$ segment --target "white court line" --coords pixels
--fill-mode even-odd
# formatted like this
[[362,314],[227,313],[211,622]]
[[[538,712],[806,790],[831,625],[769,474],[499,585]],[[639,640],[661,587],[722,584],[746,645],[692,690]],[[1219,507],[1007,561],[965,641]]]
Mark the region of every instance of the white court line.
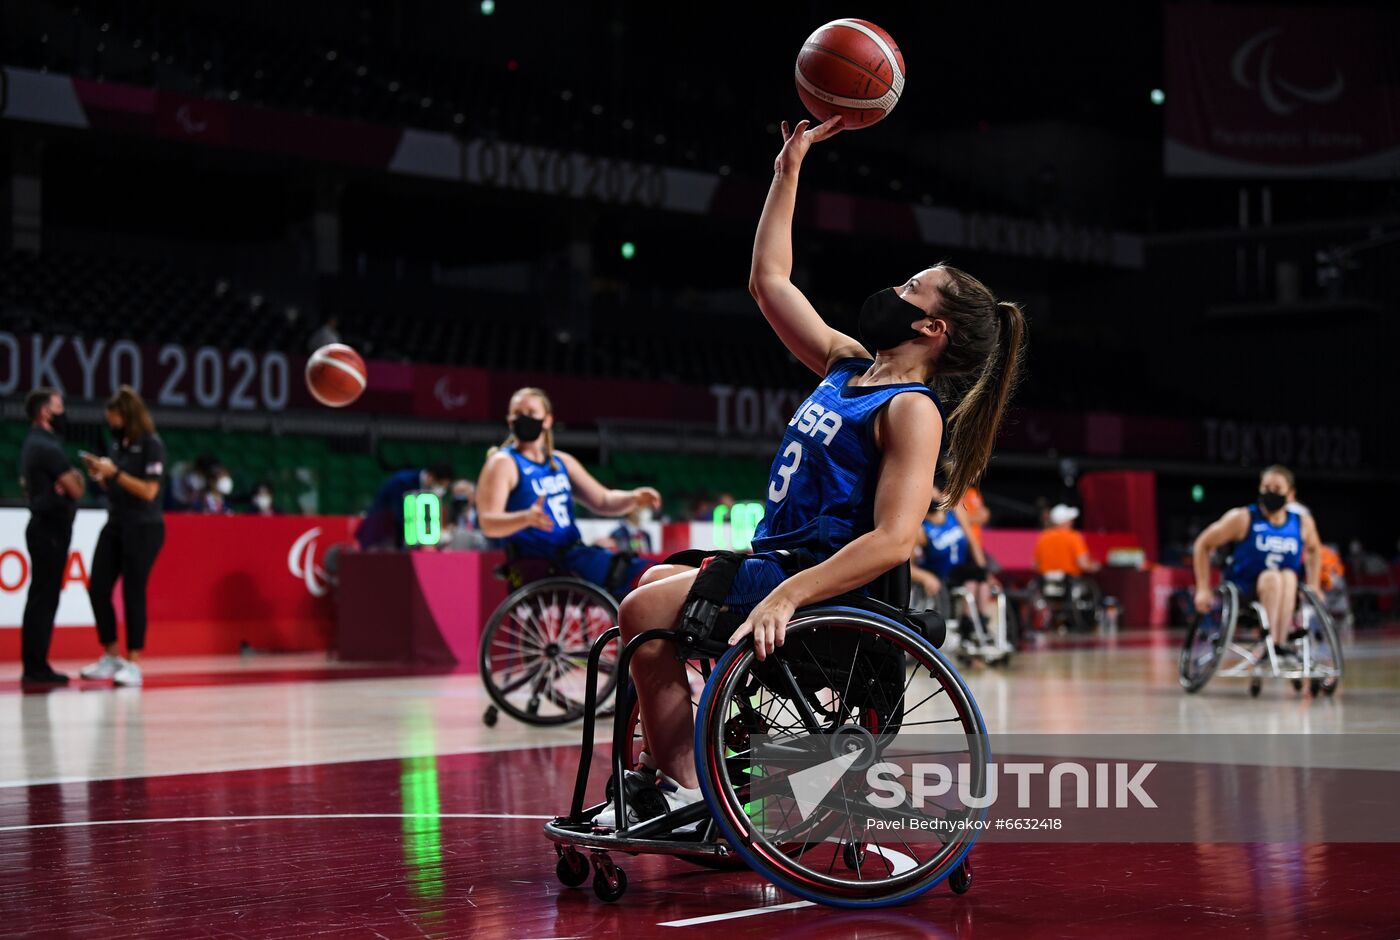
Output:
[[555,817],[539,815],[473,813],[348,813],[344,814],[306,814],[185,817],[90,820],[57,823],[8,826],[0,827],[0,832],[9,832],[48,829],[117,825],[134,825],[195,822],[231,822],[254,821],[362,819],[415,819],[426,818],[449,819],[493,819],[548,820]]
[[[527,743],[514,742],[429,753],[408,753],[323,760],[297,761],[250,765],[231,765],[94,776],[89,775],[27,779],[0,780],[0,789],[24,787],[87,783],[105,781],[219,773],[231,773],[384,761],[429,757],[450,757],[460,755],[528,750],[544,750],[565,747],[580,747],[579,743]],[[595,749],[607,746],[600,742]]]
[[754,908],[730,912],[659,923],[658,926],[673,927],[683,927],[699,925],[721,921],[755,916],[780,911],[816,906],[814,902],[808,901],[800,901]]

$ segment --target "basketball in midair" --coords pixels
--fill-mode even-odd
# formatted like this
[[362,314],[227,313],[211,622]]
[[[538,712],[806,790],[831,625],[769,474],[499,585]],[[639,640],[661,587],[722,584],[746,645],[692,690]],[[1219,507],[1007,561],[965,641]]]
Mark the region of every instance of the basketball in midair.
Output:
[[805,106],[819,122],[838,114],[842,115],[842,129],[857,129],[873,125],[885,117],[898,102],[904,86],[904,62],[898,47],[888,33],[874,24],[861,19],[839,19],[821,26],[805,41],[797,59],[795,77],[798,93]]
[[334,343],[318,348],[308,359],[305,371],[306,384],[311,395],[320,403],[332,407],[344,407],[354,402],[363,392],[367,383],[367,371],[364,361],[354,349],[344,344]]

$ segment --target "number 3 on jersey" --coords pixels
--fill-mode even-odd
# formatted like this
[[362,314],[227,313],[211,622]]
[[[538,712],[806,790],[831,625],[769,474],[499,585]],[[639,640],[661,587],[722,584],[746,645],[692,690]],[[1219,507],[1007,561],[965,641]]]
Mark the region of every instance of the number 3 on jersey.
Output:
[[773,502],[780,502],[786,497],[792,477],[799,467],[803,456],[803,450],[801,444],[792,441],[783,452],[782,457],[785,462],[790,460],[791,462],[777,468],[778,479],[771,481],[768,493],[769,499]]

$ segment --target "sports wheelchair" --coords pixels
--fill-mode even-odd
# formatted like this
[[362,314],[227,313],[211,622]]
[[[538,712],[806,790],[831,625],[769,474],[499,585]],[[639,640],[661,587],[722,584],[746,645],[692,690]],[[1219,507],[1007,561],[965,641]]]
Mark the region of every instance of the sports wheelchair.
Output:
[[[486,726],[495,726],[501,711],[524,723],[541,727],[572,722],[613,695],[617,682],[615,656],[604,655],[586,674],[583,667],[597,638],[616,625],[619,605],[611,592],[588,581],[562,573],[552,560],[535,558],[510,558],[494,572],[497,577],[507,580],[513,591],[494,611],[483,628],[479,648],[479,671],[492,702],[482,716]],[[634,556],[618,554],[608,579],[611,584]],[[585,705],[585,684],[593,695],[594,705]]]
[[993,621],[989,622],[979,608],[976,591],[960,585],[945,585],[942,591],[930,598],[921,590],[915,589],[912,606],[916,609],[930,603],[952,628],[942,649],[965,666],[979,659],[988,665],[1009,665],[1016,649],[1013,633],[1010,607],[1005,592],[998,584],[991,587],[997,613]]
[[1072,576],[1062,571],[1047,571],[1035,578],[1029,603],[1030,611],[1030,622],[1035,630],[1043,632],[1063,627],[1075,632],[1089,632],[1100,625],[1102,614],[1102,594],[1096,582],[1090,578]]
[[[586,683],[582,750],[569,812],[545,824],[544,833],[556,846],[558,879],[570,887],[582,885],[592,871],[594,893],[605,902],[620,898],[628,882],[613,854],[664,854],[707,868],[734,869],[745,866],[800,897],[840,907],[876,907],[908,901],[946,879],[957,894],[969,890],[973,877],[967,857],[987,810],[904,801],[886,812],[925,832],[923,837],[854,827],[851,814],[872,791],[866,772],[877,761],[904,766],[924,754],[958,754],[959,791],[985,796],[990,755],[986,728],[972,695],[952,665],[938,651],[945,627],[936,612],[913,613],[906,609],[909,587],[907,565],[883,577],[866,595],[850,595],[795,612],[782,647],[761,663],[748,642],[728,648],[725,637],[707,640],[670,630],[648,630],[625,644],[615,670],[625,676],[636,649],[649,642],[668,642],[704,682],[695,707],[694,749],[703,801],[673,810],[646,773],[628,773],[643,735],[632,684],[623,685],[613,717],[611,768],[603,802],[589,802],[587,792],[594,747],[597,683]],[[844,761],[821,793],[800,800],[797,769],[801,761]],[[620,631],[614,627],[596,640],[587,665],[591,676]],[[618,826],[608,830],[593,821],[611,804]],[[910,734],[938,733],[936,750]]]
[[1334,694],[1343,675],[1343,654],[1335,626],[1325,604],[1309,586],[1299,585],[1293,625],[1283,649],[1274,644],[1265,608],[1255,599],[1246,603],[1237,585],[1224,580],[1215,590],[1211,611],[1197,615],[1187,633],[1180,655],[1179,674],[1181,684],[1188,693],[1198,692],[1217,674],[1224,678],[1250,678],[1249,693],[1254,698],[1261,693],[1263,677],[1288,678],[1297,692],[1307,683],[1313,696]]

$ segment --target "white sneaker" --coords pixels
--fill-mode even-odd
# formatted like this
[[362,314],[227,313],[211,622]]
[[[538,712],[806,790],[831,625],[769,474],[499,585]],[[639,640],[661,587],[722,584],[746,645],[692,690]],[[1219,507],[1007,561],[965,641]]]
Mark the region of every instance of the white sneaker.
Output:
[[112,678],[115,685],[139,687],[144,683],[140,667],[135,663],[123,660],[119,669],[113,674]]
[[[683,788],[663,773],[658,773],[656,786],[665,797],[669,812],[703,801],[703,795],[699,788]],[[594,826],[610,829],[616,829],[615,807],[611,804],[600,812],[593,822]],[[628,800],[628,825],[633,826],[643,820],[638,815],[635,802]],[[696,828],[693,824],[676,831],[684,831]]]
[[122,657],[110,654],[103,654],[98,661],[84,668],[80,672],[81,678],[89,680],[101,680],[112,679],[126,662]]

